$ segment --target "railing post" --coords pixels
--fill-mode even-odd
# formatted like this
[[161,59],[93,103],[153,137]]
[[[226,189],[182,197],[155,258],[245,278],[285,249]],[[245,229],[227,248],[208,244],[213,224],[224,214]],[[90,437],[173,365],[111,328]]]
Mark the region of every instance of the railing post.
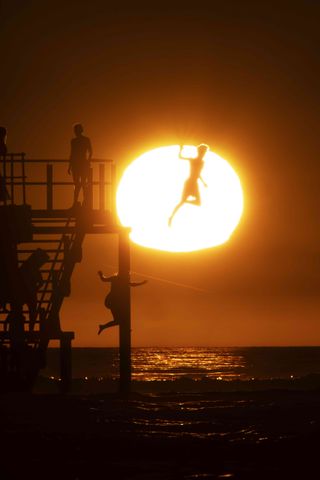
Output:
[[62,393],[67,393],[68,389],[69,390],[72,378],[72,356],[71,339],[66,336],[62,334],[60,338],[60,369],[61,385],[61,389]]
[[21,154],[22,170],[22,186],[23,200],[23,204],[26,204],[26,186],[25,181],[26,183],[25,166],[25,153],[23,153]]
[[93,169],[91,168],[89,169],[88,182],[85,189],[85,194],[84,203],[87,209],[92,210],[93,206]]
[[10,173],[11,191],[11,203],[14,204],[14,192],[15,194],[14,185],[14,157],[12,153],[10,156]]
[[6,154],[3,154],[2,157],[3,164],[3,168],[2,182],[1,188],[3,188],[4,192],[4,204],[7,205],[7,202],[9,198],[9,193],[7,196],[7,181],[6,162]]
[[47,210],[52,210],[53,208],[53,167],[51,164],[47,164]]
[[111,165],[111,199],[110,206],[111,216],[114,218],[115,224],[117,219],[116,210],[116,166],[113,162]]
[[105,211],[105,165],[103,164],[99,164],[99,207],[100,211]]

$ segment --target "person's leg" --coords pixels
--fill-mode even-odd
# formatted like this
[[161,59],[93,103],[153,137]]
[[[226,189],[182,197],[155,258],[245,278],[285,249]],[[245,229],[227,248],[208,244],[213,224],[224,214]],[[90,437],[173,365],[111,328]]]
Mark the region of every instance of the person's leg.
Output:
[[188,182],[189,181],[185,182],[184,187],[181,198],[180,202],[177,204],[168,220],[168,224],[170,228],[173,218],[177,212],[182,206],[186,201],[189,195],[188,190]]
[[181,200],[174,209],[171,215],[168,220],[168,225],[171,226],[171,225],[173,218],[177,212],[185,202],[185,200]]
[[92,190],[89,185],[91,176],[90,175],[90,164],[87,164],[83,166],[82,175],[82,180],[83,196],[84,202],[87,206],[92,204],[92,199],[89,199],[89,195]]
[[102,331],[108,328],[119,325],[120,324],[116,321],[115,320],[108,322],[109,323],[99,325],[98,335],[100,335]]
[[81,184],[83,191],[83,201],[86,206],[89,202],[88,196],[90,191],[89,186],[89,173],[88,171],[84,171],[81,177]]
[[80,177],[79,172],[73,170],[72,173],[73,173],[74,191],[73,206],[75,206],[77,202],[81,187],[81,181]]

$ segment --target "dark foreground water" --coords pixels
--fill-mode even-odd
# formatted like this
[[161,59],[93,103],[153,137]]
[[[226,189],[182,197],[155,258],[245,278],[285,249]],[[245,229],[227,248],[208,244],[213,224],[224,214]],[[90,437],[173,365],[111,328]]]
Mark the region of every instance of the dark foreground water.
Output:
[[[253,380],[292,379],[320,373],[320,347],[261,347],[203,348],[199,347],[179,348],[136,348],[132,348],[133,379],[139,381],[162,381],[187,379],[196,380],[220,380],[224,381],[245,380]],[[99,380],[116,379],[118,375],[118,350],[114,348],[74,348],[73,353],[73,377],[78,378],[94,378]],[[47,377],[59,377],[59,354],[58,349],[48,349],[48,367],[41,374]]]
[[19,392],[0,395],[0,420],[2,464],[0,470],[0,480],[18,480],[26,478],[53,480],[94,480],[102,478],[121,480],[193,480],[198,479],[265,480],[299,480],[319,478],[320,399],[320,348],[135,348],[133,352],[134,380],[131,396],[119,395],[117,388],[118,358],[116,349],[75,349],[73,353],[74,378],[70,395],[58,395],[58,350],[50,350],[48,356],[49,365],[44,374],[55,379],[40,377],[34,395]]

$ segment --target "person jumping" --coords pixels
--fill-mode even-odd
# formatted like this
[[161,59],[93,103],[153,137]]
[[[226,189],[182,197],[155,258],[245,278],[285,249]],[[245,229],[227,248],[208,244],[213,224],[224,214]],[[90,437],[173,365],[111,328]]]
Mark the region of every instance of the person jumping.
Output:
[[209,148],[207,144],[200,144],[197,148],[197,157],[186,157],[182,156],[183,145],[180,146],[179,157],[181,159],[190,161],[190,171],[189,176],[185,182],[180,202],[177,204],[168,220],[168,225],[171,226],[173,218],[177,212],[182,206],[183,204],[187,203],[199,206],[201,205],[201,198],[198,183],[199,178],[205,187],[208,187],[201,176],[201,172],[203,168],[204,164],[204,157]]

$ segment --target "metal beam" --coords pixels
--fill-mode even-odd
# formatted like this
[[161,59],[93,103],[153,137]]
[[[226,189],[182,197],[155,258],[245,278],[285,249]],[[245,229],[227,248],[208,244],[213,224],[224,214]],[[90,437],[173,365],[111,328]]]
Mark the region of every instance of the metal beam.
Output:
[[119,327],[119,341],[120,363],[120,382],[119,389],[121,394],[128,394],[131,389],[131,309],[130,286],[130,244],[128,231],[121,231],[119,234],[119,276],[121,284],[121,293],[122,309]]

